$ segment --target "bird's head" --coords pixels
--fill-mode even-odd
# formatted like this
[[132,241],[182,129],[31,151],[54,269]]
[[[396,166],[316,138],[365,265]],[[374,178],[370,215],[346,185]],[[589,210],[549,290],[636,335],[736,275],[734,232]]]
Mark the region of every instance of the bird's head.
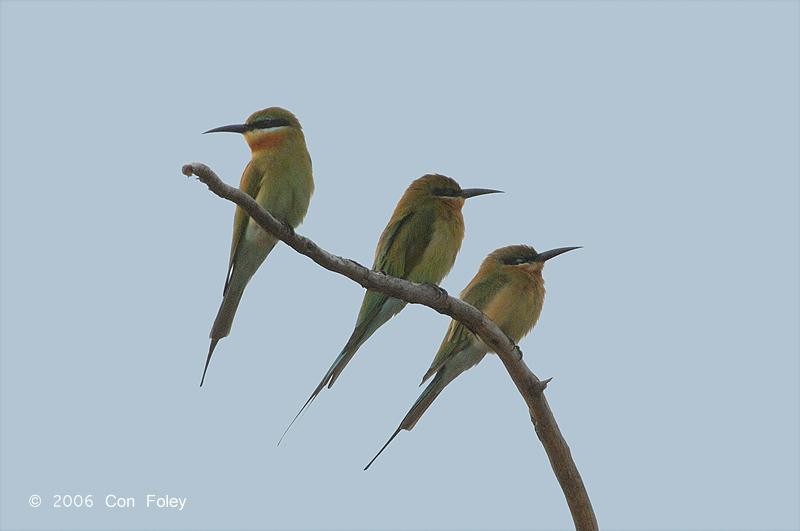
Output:
[[280,107],[272,107],[253,113],[244,124],[229,125],[215,128],[203,133],[226,132],[242,133],[253,152],[279,145],[292,136],[297,136],[304,141],[304,137],[300,123],[293,113]]
[[532,274],[539,273],[543,270],[544,263],[548,260],[569,251],[580,248],[581,247],[567,247],[554,249],[540,253],[537,252],[533,247],[525,245],[513,245],[498,249],[491,253],[487,259],[495,263],[496,266],[503,268],[520,268],[527,272]]
[[453,179],[443,175],[437,174],[427,174],[412,182],[405,194],[415,200],[436,200],[441,201],[452,207],[460,210],[467,198],[493,193],[503,193],[497,190],[473,188],[467,189],[462,189],[458,183]]

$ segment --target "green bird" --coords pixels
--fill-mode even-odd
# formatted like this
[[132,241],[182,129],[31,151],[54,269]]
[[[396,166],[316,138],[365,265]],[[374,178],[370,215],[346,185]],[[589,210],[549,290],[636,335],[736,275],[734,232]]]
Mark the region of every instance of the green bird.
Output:
[[[454,179],[438,174],[428,174],[412,182],[401,198],[379,240],[372,269],[402,279],[417,283],[439,284],[451,270],[461,246],[465,231],[463,217],[461,211],[466,199],[481,195],[502,192],[488,189],[462,189]],[[380,327],[405,307],[406,302],[377,292],[367,291],[364,297],[354,330],[346,344],[311,396],[289,426],[287,431],[326,385],[330,388],[363,343]]]
[[[545,288],[542,273],[544,262],[556,256],[579,247],[559,248],[538,254],[532,246],[514,245],[495,250],[484,259],[476,275],[462,292],[458,298],[480,310],[490,319],[516,344],[531,331],[539,319],[545,296]],[[456,320],[451,320],[444,339],[429,369],[423,377],[422,384],[435,374],[432,381],[421,394],[389,440],[365,468],[366,471],[401,430],[411,430],[443,389],[459,375],[478,364],[490,350],[486,344]]]
[[[300,123],[293,113],[278,107],[271,107],[252,114],[244,124],[223,126],[205,132],[231,132],[243,134],[251,150],[251,160],[245,169],[240,182],[240,189],[252,197],[277,219],[296,228],[301,224],[307,212],[314,189],[311,160]],[[200,386],[202,387],[211,357],[219,340],[229,335],[235,314],[247,284],[275,246],[278,240],[266,232],[237,205],[235,216],[229,266],[223,293],[223,299],[210,333],[211,342]]]

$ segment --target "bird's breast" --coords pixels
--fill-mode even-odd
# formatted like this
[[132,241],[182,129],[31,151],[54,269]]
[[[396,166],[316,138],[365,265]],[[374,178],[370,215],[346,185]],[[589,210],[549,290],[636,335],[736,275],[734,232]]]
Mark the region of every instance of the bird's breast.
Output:
[[545,292],[543,283],[528,282],[516,279],[503,287],[483,311],[495,323],[510,337],[517,343],[530,332],[538,320],[544,300]]
[[297,227],[305,217],[314,188],[310,158],[305,150],[271,149],[261,151],[254,155],[249,169],[251,173],[248,177],[258,183],[255,189],[255,200],[276,218]]

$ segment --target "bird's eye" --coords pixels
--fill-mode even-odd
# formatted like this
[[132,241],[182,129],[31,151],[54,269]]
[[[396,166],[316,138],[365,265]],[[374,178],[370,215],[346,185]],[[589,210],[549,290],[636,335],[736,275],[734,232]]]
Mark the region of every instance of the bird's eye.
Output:
[[435,196],[446,197],[456,197],[459,191],[451,188],[438,188],[433,191]]
[[253,121],[251,125],[254,129],[269,129],[287,126],[291,125],[287,119],[281,118],[266,118]]
[[522,257],[516,257],[504,260],[504,264],[507,265],[519,265],[527,263],[526,259]]

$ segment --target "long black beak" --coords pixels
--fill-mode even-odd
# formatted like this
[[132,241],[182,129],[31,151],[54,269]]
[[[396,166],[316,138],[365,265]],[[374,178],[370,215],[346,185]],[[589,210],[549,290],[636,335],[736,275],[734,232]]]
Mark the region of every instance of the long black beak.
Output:
[[501,191],[489,189],[471,188],[469,189],[462,189],[459,196],[465,198],[469,198],[487,194],[496,193],[505,193]]
[[218,127],[205,132],[203,134],[219,132],[223,132],[244,133],[253,129],[251,125],[247,124],[237,124],[235,125],[230,125]]
[[544,252],[538,254],[534,261],[539,262],[544,262],[559,255],[569,251],[581,248],[580,246],[578,247],[567,247],[554,249]]

